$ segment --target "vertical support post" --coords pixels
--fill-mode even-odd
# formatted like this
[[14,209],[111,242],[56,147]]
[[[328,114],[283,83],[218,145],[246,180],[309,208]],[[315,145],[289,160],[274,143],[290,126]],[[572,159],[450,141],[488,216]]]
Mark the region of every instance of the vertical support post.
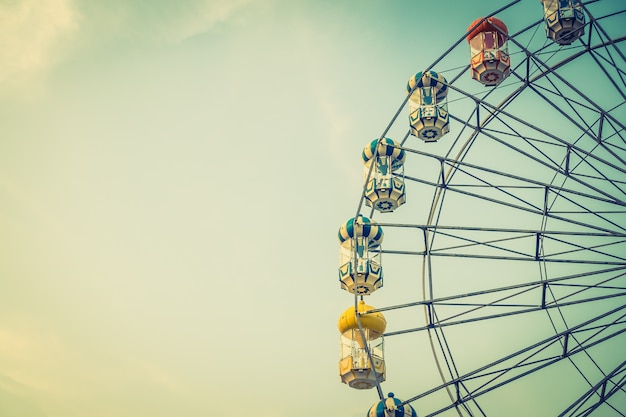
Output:
[[535,260],[538,261],[541,259],[541,254],[542,242],[543,234],[538,232],[537,234],[536,232],[536,241],[535,256]]
[[602,112],[600,117],[599,122],[597,138],[598,143],[602,143],[603,124],[604,120],[604,112]]
[[481,124],[480,121],[480,105],[479,101],[476,101],[476,128],[479,129]]
[[524,82],[525,82],[525,86],[529,84],[530,74],[530,56],[527,51],[526,58],[526,76]]
[[433,328],[434,327],[433,314],[432,307],[432,303],[430,302],[428,303],[427,304],[428,323],[429,324],[427,324],[429,328]]
[[564,359],[567,355],[568,345],[569,337],[570,333],[569,332],[565,334],[563,346],[562,356]]
[[605,400],[606,387],[607,385],[608,380],[605,380],[602,385],[600,395],[600,402],[604,402]]
[[440,180],[442,188],[446,188],[447,187],[445,179],[445,172],[444,165],[444,161],[442,158],[440,161]]

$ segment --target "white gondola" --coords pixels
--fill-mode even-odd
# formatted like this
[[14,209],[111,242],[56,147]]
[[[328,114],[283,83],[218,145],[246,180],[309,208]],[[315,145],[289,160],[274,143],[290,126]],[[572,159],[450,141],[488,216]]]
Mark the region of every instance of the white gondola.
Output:
[[366,217],[359,215],[358,217],[349,219],[340,228],[338,235],[340,243],[340,257],[339,278],[342,289],[354,294],[367,295],[382,287],[383,283],[383,274],[380,251],[373,250],[379,246],[383,238],[383,231],[381,227]]
[[419,72],[413,77],[409,81],[407,85],[407,91],[410,95],[409,100],[409,117],[411,134],[427,142],[432,142],[436,141],[449,132],[449,118],[447,106],[447,82],[443,76],[433,71],[423,72]]
[[585,17],[580,0],[540,0],[543,5],[544,13],[544,19],[546,27],[546,34],[548,38],[560,45],[568,45],[584,35]]
[[375,309],[361,301],[358,305],[358,320],[354,305],[343,312],[338,322],[338,327],[340,334],[341,351],[339,365],[339,372],[342,382],[356,389],[371,389],[385,380],[384,342],[383,334],[386,327],[386,320],[381,312],[369,313],[365,312]]
[[365,147],[362,153],[362,158],[364,165],[364,175],[367,182],[365,189],[365,199],[366,205],[375,209],[381,212],[389,212],[393,211],[401,205],[405,203],[406,199],[404,179],[404,161],[406,157],[405,152],[394,140],[387,138],[373,140],[369,145]]

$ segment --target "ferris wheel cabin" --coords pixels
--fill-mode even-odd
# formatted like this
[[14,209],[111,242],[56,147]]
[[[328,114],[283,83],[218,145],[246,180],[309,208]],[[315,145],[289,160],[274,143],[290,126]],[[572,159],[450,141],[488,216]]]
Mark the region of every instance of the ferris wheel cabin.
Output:
[[544,10],[544,18],[547,37],[560,45],[569,45],[584,34],[585,16],[581,5],[580,0],[541,0]]
[[409,118],[411,130],[411,134],[427,142],[432,142],[436,141],[449,132],[449,119],[447,105],[447,82],[443,76],[433,71],[423,72],[419,72],[413,77],[409,81],[407,85],[407,92],[410,96],[409,99]]
[[406,202],[406,197],[404,179],[404,163],[406,156],[405,152],[394,140],[387,138],[373,140],[369,145],[365,147],[362,153],[362,157],[364,165],[364,175],[366,183],[365,196],[366,205],[375,209],[381,212],[391,212]]
[[470,52],[471,56],[470,65],[471,77],[486,86],[495,86],[501,83],[510,73],[510,60],[507,41],[508,35],[508,30],[505,24],[500,20],[494,17],[476,19],[468,28],[468,34],[466,38],[470,46]]
[[345,222],[340,228],[338,235],[340,243],[340,255],[339,280],[341,284],[341,288],[353,294],[364,295],[370,294],[383,286],[383,273],[380,252],[375,250],[383,240],[383,231],[381,227],[366,217],[360,215],[356,218],[352,218]]
[[386,328],[386,320],[382,313],[378,312],[372,313],[365,313],[375,308],[367,305],[361,300],[358,304],[358,319],[354,306],[346,309],[339,319],[338,326],[340,334],[341,352],[339,364],[339,371],[342,382],[356,389],[370,389],[385,380],[385,370],[383,334]]
[[410,404],[405,404],[400,400],[394,397],[394,393],[389,393],[387,398],[381,400],[372,406],[368,412],[366,417],[417,417],[417,413]]

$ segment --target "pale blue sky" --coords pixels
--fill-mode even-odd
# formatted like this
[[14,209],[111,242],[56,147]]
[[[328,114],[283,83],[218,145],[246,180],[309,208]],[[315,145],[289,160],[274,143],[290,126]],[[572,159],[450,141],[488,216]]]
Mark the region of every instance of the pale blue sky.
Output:
[[[0,2],[0,229],[0,414],[9,417],[158,417],[162,416],[265,417],[362,416],[377,399],[376,391],[357,392],[340,383],[337,373],[339,342],[335,321],[353,300],[337,284],[338,226],[355,214],[362,185],[361,149],[380,134],[403,100],[407,79],[433,61],[465,32],[469,23],[507,2],[342,0],[195,0],[163,1],[17,0]],[[523,1],[529,12],[541,14],[538,0]],[[415,394],[410,386],[392,387],[405,396]],[[391,347],[390,355],[419,354]]]

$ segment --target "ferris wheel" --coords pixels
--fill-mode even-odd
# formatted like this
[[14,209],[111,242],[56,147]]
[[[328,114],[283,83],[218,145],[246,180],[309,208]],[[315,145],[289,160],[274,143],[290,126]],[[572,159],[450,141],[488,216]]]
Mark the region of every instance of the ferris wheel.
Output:
[[339,286],[353,296],[339,320],[341,347],[339,370],[341,381],[354,389],[376,393],[379,399],[364,403],[370,417],[435,416],[626,416],[626,3],[613,0],[533,0],[516,0],[485,16],[470,16],[467,29],[461,27],[458,40],[435,61],[410,77],[399,109],[380,136],[364,146],[364,188],[355,216],[340,226]]

